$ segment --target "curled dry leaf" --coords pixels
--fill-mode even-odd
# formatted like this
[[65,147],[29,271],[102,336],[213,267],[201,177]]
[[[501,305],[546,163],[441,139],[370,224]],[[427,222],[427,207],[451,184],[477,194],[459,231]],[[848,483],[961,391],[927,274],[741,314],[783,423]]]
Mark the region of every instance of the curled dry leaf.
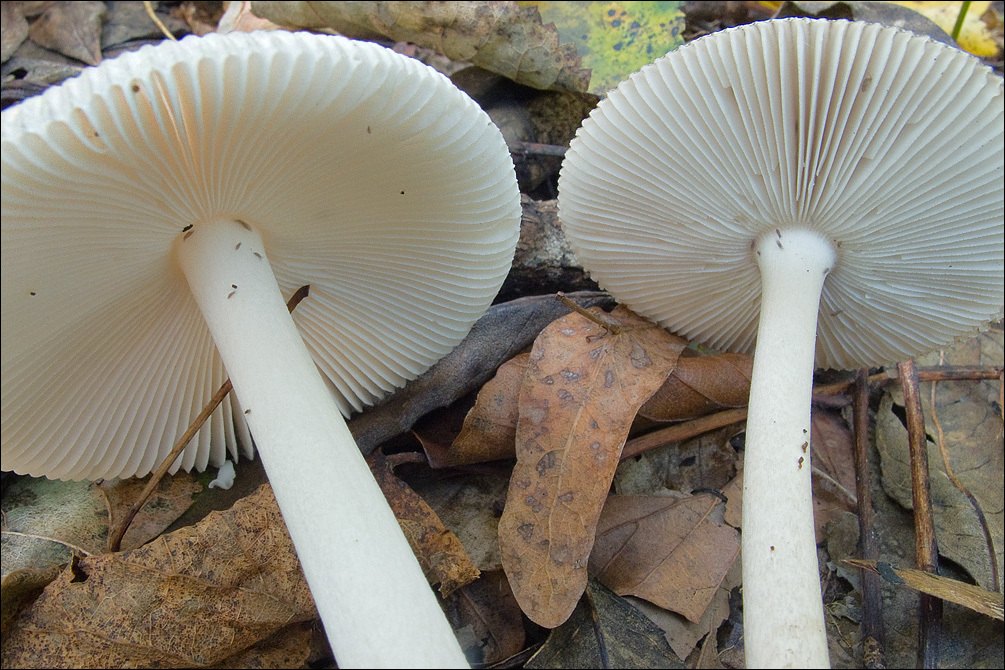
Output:
[[655,421],[678,421],[690,419],[720,410],[747,406],[753,357],[745,354],[726,353],[724,354],[681,358],[674,371],[663,386],[638,410],[640,415]]
[[218,663],[269,636],[290,623],[317,619],[315,607],[291,542],[270,488],[266,485],[225,512],[213,512],[198,524],[167,534],[138,549],[73,560],[32,605],[20,613],[2,639],[2,667],[193,667]]
[[619,595],[634,595],[668,610],[680,613],[693,623],[700,620],[739,554],[739,533],[723,521],[723,505],[715,495],[700,494],[681,499],[665,496],[612,496],[608,498],[598,523],[596,544],[590,557],[589,569],[602,583]]
[[464,419],[462,429],[452,443],[447,459],[449,465],[460,465],[513,457],[519,411],[518,406],[518,395],[529,365],[530,353],[517,355],[499,367],[495,377],[487,382],[478,393],[475,404]]
[[252,2],[252,11],[257,15],[281,25],[299,28],[329,28],[351,37],[368,39],[378,36],[435,49],[454,61],[470,61],[475,65],[535,88],[586,92],[590,79],[590,70],[583,69],[575,47],[560,43],[554,25],[543,25],[537,8],[521,8],[514,2]]
[[392,463],[379,449],[367,458],[371,471],[384,494],[421,565],[428,581],[432,584],[438,583],[441,594],[445,597],[458,588],[477,579],[479,571],[472,562],[456,535],[446,528],[434,510],[414,491],[403,481],[394,475]]
[[621,450],[638,408],[665,381],[686,343],[620,306],[608,318],[622,324],[616,334],[580,314],[571,314],[550,324],[537,339],[530,355],[530,363],[520,395],[516,441],[517,459],[499,529],[503,565],[518,602],[529,617],[544,627],[556,627],[570,616],[587,583],[586,565],[592,548],[597,521],[608,493]]

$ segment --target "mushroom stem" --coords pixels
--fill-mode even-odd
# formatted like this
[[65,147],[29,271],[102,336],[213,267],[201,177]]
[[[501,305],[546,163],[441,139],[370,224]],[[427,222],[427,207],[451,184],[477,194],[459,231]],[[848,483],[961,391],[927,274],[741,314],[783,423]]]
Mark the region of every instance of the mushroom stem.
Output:
[[810,420],[817,317],[823,282],[837,259],[832,244],[813,230],[791,229],[764,234],[756,243],[755,254],[760,270],[762,285],[760,318],[752,373],[745,445],[741,553],[742,557],[745,654],[747,667],[829,667],[828,652],[815,541],[811,487]]
[[197,224],[176,242],[176,256],[207,323],[240,400],[335,655],[340,667],[468,667],[457,640],[394,516],[355,443],[336,404],[287,309],[258,233],[245,223],[225,218]]

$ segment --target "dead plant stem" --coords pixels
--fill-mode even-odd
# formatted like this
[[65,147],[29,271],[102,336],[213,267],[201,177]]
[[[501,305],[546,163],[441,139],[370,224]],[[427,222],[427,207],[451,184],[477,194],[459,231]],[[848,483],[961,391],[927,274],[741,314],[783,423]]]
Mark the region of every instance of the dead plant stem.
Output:
[[[909,448],[916,541],[917,565],[919,570],[934,573],[938,572],[938,552],[930,493],[930,483],[926,436],[922,411],[917,371],[913,360],[909,359],[897,365],[904,398]],[[920,612],[918,658],[919,668],[937,668],[941,633],[942,601],[926,594],[920,594],[919,599]]]

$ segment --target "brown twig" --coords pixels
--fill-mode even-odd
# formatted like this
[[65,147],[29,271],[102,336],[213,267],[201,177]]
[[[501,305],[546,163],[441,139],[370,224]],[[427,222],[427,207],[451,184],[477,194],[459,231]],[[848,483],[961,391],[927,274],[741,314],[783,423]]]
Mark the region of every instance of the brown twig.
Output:
[[957,478],[951,466],[948,451],[945,444],[944,433],[936,411],[936,394],[937,382],[933,381],[931,387],[931,396],[930,401],[932,418],[936,431],[937,443],[943,462],[946,473],[951,482],[968,500],[976,515],[983,532],[989,556],[991,576],[991,590],[996,592],[1000,590],[999,579],[999,569],[994,545],[989,526],[982,508],[976,499],[966,486]]
[[[975,380],[976,381],[1002,378],[1005,373],[1003,366],[929,366],[916,368],[918,382]],[[853,387],[855,382],[851,380],[815,386],[813,392],[815,398],[849,392]],[[867,380],[870,385],[884,386],[899,379],[899,372],[895,369],[888,370],[869,376]]]
[[662,428],[629,440],[625,444],[620,459],[624,460],[649,450],[674,442],[686,439],[745,420],[747,415],[746,407],[726,410]]
[[[930,485],[926,438],[917,371],[912,359],[898,364],[898,370],[904,397],[911,467],[912,493],[916,538],[917,566],[919,570],[934,573],[938,572],[938,550],[930,494]],[[918,659],[921,668],[935,668],[938,660],[942,611],[942,601],[929,595],[921,594],[919,598],[920,613]]]
[[619,321],[602,310],[591,311],[591,310],[583,307],[567,296],[562,291],[556,292],[556,299],[569,309],[578,314],[604,328],[612,334],[617,335],[632,329],[626,327]]
[[[874,512],[871,496],[871,476],[868,459],[870,426],[869,415],[869,389],[867,371],[861,368],[856,375],[853,400],[854,416],[854,454],[858,505],[859,539],[858,548],[860,556],[866,560],[879,560],[879,547],[874,525]],[[865,668],[876,669],[885,668],[885,637],[882,614],[882,587],[879,575],[868,571],[863,571],[861,575],[862,585],[863,609],[861,627],[863,661]]]
[[[232,381],[228,378],[213,396],[174,445],[171,451],[152,475],[143,490],[114,531],[109,533],[108,544],[108,551],[113,553],[120,550],[122,539],[135,516],[144,507],[164,476],[192,438],[232,389]],[[309,294],[309,285],[299,288],[288,301],[287,306],[290,312]]]

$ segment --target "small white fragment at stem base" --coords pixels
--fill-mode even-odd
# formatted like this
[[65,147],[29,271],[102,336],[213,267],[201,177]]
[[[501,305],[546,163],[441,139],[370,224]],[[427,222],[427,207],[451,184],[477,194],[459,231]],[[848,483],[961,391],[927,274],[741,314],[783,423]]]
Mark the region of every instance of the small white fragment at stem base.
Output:
[[228,490],[233,486],[236,475],[233,461],[227,459],[218,470],[217,477],[208,484],[208,489],[219,488],[224,490]]

